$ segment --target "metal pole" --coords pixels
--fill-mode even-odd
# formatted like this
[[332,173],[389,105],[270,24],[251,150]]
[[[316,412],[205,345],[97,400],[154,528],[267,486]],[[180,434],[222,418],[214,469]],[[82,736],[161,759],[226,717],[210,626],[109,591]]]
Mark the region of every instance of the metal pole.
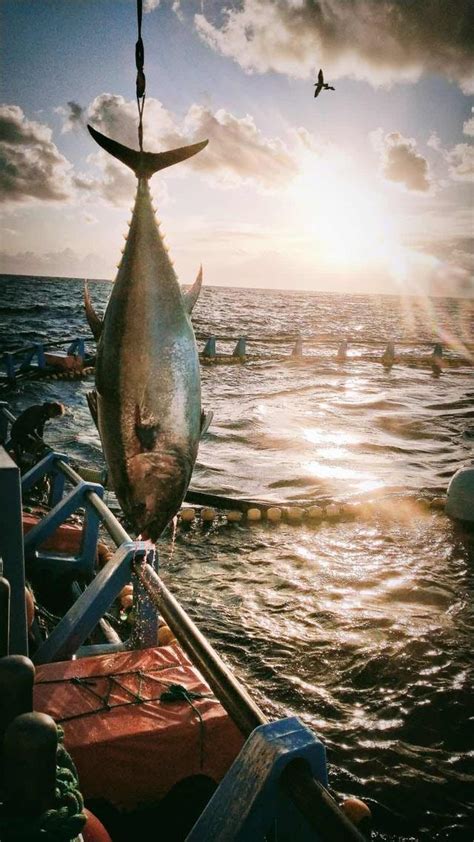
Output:
[[25,581],[23,539],[21,493],[20,472],[18,467],[4,449],[0,446],[0,470],[1,474],[0,511],[0,554],[3,559],[3,575],[8,579],[11,590],[10,602],[11,606],[10,651],[14,654],[28,655],[28,647],[25,599]]
[[308,821],[323,837],[331,842],[357,842],[366,842],[366,838],[342,811],[324,786],[314,779],[306,760],[296,759],[289,763],[283,771],[281,777],[281,785]]
[[0,577],[0,659],[9,654],[10,615],[10,586],[8,580],[1,576]]
[[259,725],[267,724],[269,720],[246,692],[177,601],[167,589],[162,581],[150,565],[142,562],[134,564],[134,571],[161,614],[189,655],[194,664],[199,668],[212,688],[243,734],[248,735]]
[[[248,736],[258,725],[268,724],[268,719],[225,665],[218,654],[211,646],[166,587],[160,578],[148,564],[137,561],[134,566],[135,573],[153,601],[193,662],[200,670],[222,704],[244,735]],[[307,766],[303,763],[289,766],[282,778],[282,785],[313,828],[326,839],[332,842],[364,842],[365,838],[342,812],[325,787],[313,778]]]

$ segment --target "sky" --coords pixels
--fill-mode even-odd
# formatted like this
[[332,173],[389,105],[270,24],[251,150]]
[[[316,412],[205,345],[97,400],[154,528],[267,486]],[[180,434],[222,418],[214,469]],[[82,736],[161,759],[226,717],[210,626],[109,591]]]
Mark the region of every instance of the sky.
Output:
[[[196,157],[154,176],[150,183],[158,215],[181,284],[192,283],[202,262],[206,285],[337,291],[474,296],[473,201],[474,157],[474,5],[469,0],[236,0],[232,4],[203,0],[144,0],[143,32],[147,94],[144,117],[145,148],[156,152],[209,138],[209,146]],[[137,147],[135,80],[136,0],[3,0],[0,8],[3,46],[0,127],[1,273],[114,279],[135,192],[134,174],[97,147],[85,128],[87,123],[126,145]],[[314,98],[314,84],[320,67],[332,87]]]

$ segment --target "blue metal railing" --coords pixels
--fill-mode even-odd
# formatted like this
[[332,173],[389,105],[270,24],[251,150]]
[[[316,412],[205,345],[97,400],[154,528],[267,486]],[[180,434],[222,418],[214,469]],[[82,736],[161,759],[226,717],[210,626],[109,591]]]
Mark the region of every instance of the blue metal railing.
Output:
[[72,355],[84,360],[87,352],[84,337],[62,339],[44,343],[36,343],[25,348],[19,348],[12,351],[4,352],[2,356],[2,360],[6,373],[7,380],[14,384],[18,378],[27,374],[46,371],[49,367],[45,355],[46,351],[56,348],[60,348],[66,346],[65,351],[66,355]]

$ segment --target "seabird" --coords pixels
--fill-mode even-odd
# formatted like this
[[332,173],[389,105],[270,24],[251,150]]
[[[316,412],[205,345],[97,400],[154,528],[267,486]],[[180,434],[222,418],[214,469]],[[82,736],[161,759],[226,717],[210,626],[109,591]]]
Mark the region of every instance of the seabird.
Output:
[[335,88],[331,86],[324,82],[324,78],[322,69],[320,69],[318,76],[318,82],[314,83],[316,88],[314,95],[315,99],[322,90],[335,90]]

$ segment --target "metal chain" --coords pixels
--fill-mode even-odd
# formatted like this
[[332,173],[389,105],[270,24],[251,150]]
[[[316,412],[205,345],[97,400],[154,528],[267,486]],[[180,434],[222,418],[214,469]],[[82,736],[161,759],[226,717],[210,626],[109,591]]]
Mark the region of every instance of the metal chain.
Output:
[[139,150],[143,152],[143,114],[145,103],[145,97],[146,81],[144,71],[144,47],[141,35],[142,19],[142,0],[137,0],[138,39],[136,43],[135,54],[137,72],[136,83],[136,95],[139,119],[138,130]]

